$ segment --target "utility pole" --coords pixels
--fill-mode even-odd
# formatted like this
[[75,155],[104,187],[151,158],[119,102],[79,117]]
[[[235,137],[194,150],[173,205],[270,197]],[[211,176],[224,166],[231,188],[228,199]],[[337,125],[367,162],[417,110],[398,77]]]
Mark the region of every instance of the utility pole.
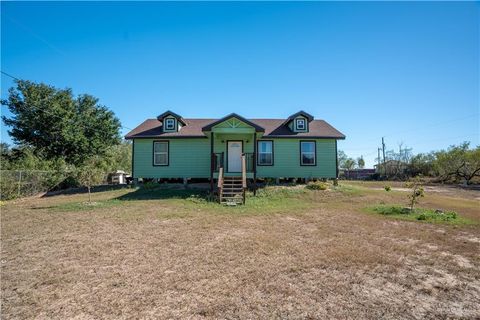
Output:
[[385,178],[387,175],[387,170],[385,160],[385,148],[384,137],[382,137],[382,146],[383,158],[384,174]]
[[378,153],[377,160],[377,167],[380,172],[380,161],[381,163],[380,152],[381,148],[377,148],[377,155]]

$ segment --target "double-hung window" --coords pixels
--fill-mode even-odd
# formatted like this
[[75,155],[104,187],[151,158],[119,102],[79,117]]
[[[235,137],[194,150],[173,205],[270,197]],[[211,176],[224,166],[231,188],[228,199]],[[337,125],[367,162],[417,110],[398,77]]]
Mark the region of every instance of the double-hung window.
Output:
[[273,141],[258,141],[258,165],[273,165]]
[[315,166],[316,164],[316,145],[315,141],[301,141],[300,144],[300,165],[305,166]]
[[305,119],[296,119],[296,130],[301,131],[305,130],[306,128]]
[[153,165],[156,166],[168,166],[169,164],[169,142],[167,141],[155,141],[154,144],[153,161]]
[[175,119],[171,118],[167,118],[166,120],[165,118],[165,129],[171,131],[171,130],[175,130]]

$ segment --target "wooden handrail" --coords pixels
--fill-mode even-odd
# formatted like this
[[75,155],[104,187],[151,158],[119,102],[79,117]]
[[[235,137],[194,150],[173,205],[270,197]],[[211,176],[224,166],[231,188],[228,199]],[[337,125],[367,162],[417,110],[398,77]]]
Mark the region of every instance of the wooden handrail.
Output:
[[220,167],[219,170],[218,174],[218,178],[217,187],[220,188],[223,186],[223,167]]
[[243,189],[245,189],[247,188],[246,175],[246,161],[245,154],[242,154],[241,161],[242,161],[241,166],[242,164],[242,183]]
[[222,201],[223,183],[223,166],[222,165],[219,169],[218,176],[217,186],[218,188],[218,198],[220,204]]

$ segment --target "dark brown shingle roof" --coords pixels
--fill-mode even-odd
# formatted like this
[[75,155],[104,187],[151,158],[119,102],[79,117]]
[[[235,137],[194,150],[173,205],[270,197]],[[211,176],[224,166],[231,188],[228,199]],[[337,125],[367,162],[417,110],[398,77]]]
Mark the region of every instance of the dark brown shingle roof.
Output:
[[[288,138],[302,137],[309,138],[325,138],[344,139],[345,136],[326,122],[322,120],[314,120],[309,123],[309,132],[293,132],[284,124],[286,119],[247,119],[251,122],[265,129],[263,138]],[[162,123],[156,119],[148,119],[131,131],[125,137],[126,139],[141,138],[173,138],[171,137],[185,138],[189,137],[194,138],[205,138],[205,135],[201,129],[218,120],[219,119],[183,119],[187,125],[183,127],[177,132],[162,132]]]

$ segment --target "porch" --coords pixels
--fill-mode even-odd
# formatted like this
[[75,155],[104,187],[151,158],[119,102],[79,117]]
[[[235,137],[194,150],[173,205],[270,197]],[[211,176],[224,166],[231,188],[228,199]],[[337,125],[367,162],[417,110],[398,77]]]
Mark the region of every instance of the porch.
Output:
[[[220,168],[223,168],[223,177],[241,177],[244,169],[247,179],[255,179],[256,167],[256,158],[255,160],[256,149],[257,133],[255,129],[251,127],[235,127],[231,122],[228,128],[219,127],[214,127],[210,133],[211,151],[211,178],[218,179]],[[242,168],[242,155],[245,159],[245,168]]]
[[247,179],[254,179],[255,175],[255,153],[241,153],[238,159],[233,158],[238,156],[233,154],[231,152],[229,156],[227,152],[221,152],[219,153],[212,153],[213,169],[213,178],[218,179],[220,168],[223,168],[223,177],[238,177],[242,176],[242,169],[239,171],[228,171],[232,166],[231,164],[229,167],[228,163],[230,160],[230,163],[239,161],[241,166],[242,156],[246,157],[245,158],[245,171]]
[[256,179],[256,161],[255,157],[256,149],[256,133],[221,133],[211,132],[211,146],[212,150],[211,157],[211,179],[212,191],[214,184],[214,180],[218,182],[219,178],[222,179],[226,177],[243,177],[255,181]]
[[264,130],[263,128],[236,114],[231,114],[202,128],[203,132],[210,137],[211,149],[211,164],[210,177],[211,191],[214,190],[214,180],[218,189],[219,201],[228,204],[244,203],[247,186],[247,179],[252,179],[255,186],[256,182],[256,159],[255,159],[257,139],[257,134],[263,134]]

